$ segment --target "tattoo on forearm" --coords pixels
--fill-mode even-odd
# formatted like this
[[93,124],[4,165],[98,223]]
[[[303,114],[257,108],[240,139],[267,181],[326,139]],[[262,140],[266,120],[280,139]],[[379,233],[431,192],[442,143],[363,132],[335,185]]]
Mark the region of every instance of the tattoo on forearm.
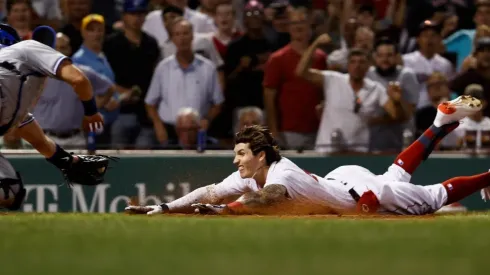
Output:
[[284,201],[286,198],[286,189],[284,186],[276,184],[266,186],[264,189],[257,192],[252,192],[244,194],[241,200],[244,205],[249,207],[268,206],[278,202]]

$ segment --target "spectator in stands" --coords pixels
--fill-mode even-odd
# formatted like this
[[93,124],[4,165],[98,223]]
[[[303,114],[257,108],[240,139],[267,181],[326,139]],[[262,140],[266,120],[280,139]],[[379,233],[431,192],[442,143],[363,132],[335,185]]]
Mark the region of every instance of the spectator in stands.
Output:
[[477,61],[475,55],[476,46],[477,42],[480,38],[486,37],[490,37],[490,27],[487,25],[481,25],[477,27],[475,35],[473,42],[473,46],[471,54],[466,57],[463,62],[461,66],[460,72],[462,72],[466,71],[470,69],[475,69],[476,67]]
[[212,35],[212,40],[215,47],[223,60],[224,60],[227,52],[228,44],[232,41],[241,37],[242,33],[237,29],[235,25],[236,18],[236,12],[232,4],[228,2],[222,2],[224,3],[219,3],[216,7],[215,23],[217,27],[217,31]]
[[8,0],[6,5],[7,11],[7,23],[13,27],[17,32],[19,36],[22,40],[26,40],[31,38],[32,32],[32,6],[30,0]]
[[[474,53],[476,60],[476,69],[470,69],[457,75],[457,76],[452,79],[449,85],[450,89],[458,94],[463,94],[467,86],[471,84],[478,84],[484,87],[484,98],[488,103],[490,99],[490,78],[490,37],[484,37],[477,40],[476,45],[475,53]],[[485,116],[490,116],[490,109],[486,108],[484,112]]]
[[269,5],[268,9],[272,10],[272,17],[270,22],[264,29],[265,34],[272,46],[272,51],[275,51],[287,45],[290,41],[290,35],[288,29],[288,16],[289,4],[284,2],[274,2]]
[[[102,51],[105,34],[105,21],[102,15],[94,14],[90,14],[82,20],[81,28],[83,40],[83,44],[73,56],[72,59],[74,63],[84,65],[90,67],[96,72],[108,78],[111,82],[115,83],[115,76],[113,70]],[[109,148],[111,141],[111,130],[112,124],[117,118],[119,111],[121,98],[119,98],[119,93],[124,91],[117,91],[119,92],[114,94],[109,103],[105,105],[101,112],[104,118],[104,131],[101,135],[97,136],[97,143],[100,148]]]
[[439,72],[432,73],[424,84],[426,87],[430,102],[430,104],[423,107],[416,111],[415,119],[416,132],[415,136],[418,136],[431,126],[437,112],[437,107],[440,103],[448,100],[452,100],[455,96],[451,91],[448,85],[447,77],[443,73]]
[[[175,6],[184,11],[182,16],[191,23],[193,27],[194,32],[199,33],[210,33],[215,31],[216,29],[212,19],[202,13],[192,10],[187,6],[187,0],[167,0],[167,5]],[[150,35],[154,37],[158,41],[159,45],[163,45],[169,38],[168,33],[165,27],[162,19],[163,15],[162,10],[156,10],[149,13],[146,18],[143,26],[143,30]]]
[[220,0],[199,0],[200,4],[195,10],[207,16],[212,19],[214,19],[217,5]]
[[64,0],[65,2],[66,13],[64,16],[67,24],[62,27],[60,31],[65,34],[70,38],[71,47],[74,53],[79,49],[83,42],[81,31],[82,20],[90,13],[91,8],[92,0]]
[[[192,46],[194,52],[200,54],[204,57],[210,60],[215,64],[217,68],[221,68],[223,65],[223,61],[213,44],[209,34],[194,33],[193,37]],[[181,16],[184,14],[184,11],[178,7],[174,6],[167,6],[163,12],[163,18],[166,30],[170,33],[169,29],[176,15]],[[162,58],[168,57],[176,53],[176,47],[169,36],[168,40],[160,44],[161,54]]]
[[264,72],[264,67],[271,52],[271,46],[264,35],[263,23],[264,17],[264,8],[262,4],[255,0],[248,2],[245,8],[245,24],[247,31],[243,36],[229,44],[227,55],[225,61],[225,74],[227,82],[227,99],[229,98],[233,108],[248,106],[255,106],[263,108],[263,89],[262,84]]
[[[457,69],[459,70],[465,58],[471,54],[473,48],[475,33],[475,29],[463,29],[456,32],[448,38],[444,40],[444,44],[448,52],[455,52],[458,58],[457,61]],[[490,26],[490,0],[475,0],[476,8],[476,12],[474,13],[473,20],[476,28],[482,25]]]
[[[355,32],[354,48],[358,49],[362,49],[369,54],[372,50],[374,46],[374,32],[370,29],[366,27],[359,27]],[[342,48],[331,53],[328,57],[328,62],[327,60],[329,70],[332,70],[342,72],[347,72],[348,58],[349,53],[350,49],[348,48]]]
[[127,100],[121,101],[121,107],[119,116],[115,121],[112,127],[112,144],[113,148],[130,148],[147,149],[152,147],[155,142],[155,136],[152,123],[148,118],[145,109],[144,98],[149,87],[154,70],[159,60],[160,53],[157,42],[154,38],[142,31],[142,27],[148,8],[148,4],[143,1],[125,0],[122,18],[124,25],[123,31],[115,33],[108,37],[104,47],[104,51],[107,56],[107,60],[113,69],[118,90],[124,94],[128,94]]
[[[47,136],[61,146],[68,148],[79,149],[85,149],[86,141],[85,134],[81,128],[84,115],[83,107],[72,87],[65,82],[52,78],[48,78],[45,83],[44,90],[40,98],[33,111],[33,114]],[[99,108],[106,104],[115,90],[113,83],[105,77],[98,74],[88,67],[78,64],[78,68],[82,70],[91,82],[96,98],[96,103]],[[71,51],[69,38],[65,35],[58,32],[56,42],[56,49],[67,56],[71,55]]]
[[490,118],[484,115],[484,109],[488,106],[484,96],[484,91],[482,86],[478,84],[470,84],[465,90],[464,94],[472,96],[481,99],[483,104],[482,110],[463,119],[459,127],[454,131],[458,138],[458,146],[473,151],[483,149],[488,152],[490,148]]
[[178,110],[184,107],[191,107],[198,110],[199,114],[204,114],[201,119],[200,124],[201,129],[205,131],[209,128],[209,123],[220,113],[220,106],[223,101],[223,95],[219,83],[215,65],[207,59],[193,52],[192,47],[193,26],[190,22],[182,18],[177,18],[172,25],[171,30],[172,41],[176,45],[177,53],[161,61],[154,72],[150,87],[146,96],[145,101],[147,108],[148,114],[153,123],[157,139],[160,144],[164,144],[171,140],[175,140],[177,137],[175,126]]
[[150,0],[149,3],[149,11],[152,11],[162,9],[165,5],[166,0]]
[[177,138],[176,140],[171,140],[168,149],[174,149],[195,150],[199,144],[201,138],[204,139],[204,143],[199,145],[209,147],[212,149],[217,149],[218,140],[203,134],[204,133],[200,132],[202,129],[200,124],[201,120],[199,112],[195,108],[185,107],[179,110],[177,114],[175,127]]
[[[297,9],[289,13],[289,32],[291,36],[291,43],[272,54],[268,61],[264,74],[264,95],[267,114],[268,126],[272,133],[280,142],[283,147],[294,149],[298,148],[313,149],[318,129],[319,121],[314,108],[321,103],[322,97],[321,87],[316,86],[295,75],[296,68],[301,58],[301,54],[308,48],[311,37],[310,21],[306,9]],[[326,54],[317,48],[311,61],[313,69],[326,70]]]
[[[430,21],[424,21],[419,27],[419,31],[417,39],[419,50],[403,55],[403,62],[405,66],[413,70],[417,75],[418,81],[424,84],[430,74],[437,71],[442,72],[447,78],[451,77],[454,71],[450,62],[446,59],[438,54],[437,53],[438,47],[440,40],[440,26]],[[421,91],[417,108],[421,108],[428,105],[431,105],[431,101],[425,89],[422,89]]]
[[375,7],[371,4],[362,4],[357,10],[357,19],[360,25],[373,30],[376,28],[375,23]]
[[241,129],[246,126],[259,125],[264,125],[264,115],[263,111],[260,108],[253,106],[249,107],[245,107],[238,109],[237,116],[237,123],[235,123],[234,131],[237,132]]
[[59,0],[31,0],[33,9],[33,26],[42,25],[48,25],[54,28],[54,29],[58,29],[61,25],[63,17],[62,17]]
[[371,118],[382,108],[390,115],[393,120],[397,120],[404,116],[401,90],[391,87],[387,90],[380,84],[365,77],[369,67],[368,53],[362,50],[354,49],[350,51],[348,59],[348,74],[331,71],[321,71],[310,68],[311,58],[315,49],[321,44],[330,43],[329,35],[324,34],[318,37],[315,41],[304,53],[296,71],[297,75],[323,88],[325,102],[316,142],[316,150],[320,152],[329,152],[341,150],[348,150],[360,152],[368,152],[369,130],[367,121]]
[[386,88],[393,82],[398,82],[402,93],[402,97],[400,101],[403,105],[405,115],[402,121],[395,121],[391,119],[389,115],[381,109],[377,117],[370,121],[370,145],[371,151],[385,151],[400,152],[403,146],[403,131],[407,126],[405,122],[411,119],[415,113],[417,103],[419,97],[420,85],[415,74],[411,69],[401,66],[397,66],[397,57],[398,53],[397,46],[394,42],[385,38],[379,40],[376,45],[374,53],[374,66],[371,66],[367,74],[367,78],[378,82]]

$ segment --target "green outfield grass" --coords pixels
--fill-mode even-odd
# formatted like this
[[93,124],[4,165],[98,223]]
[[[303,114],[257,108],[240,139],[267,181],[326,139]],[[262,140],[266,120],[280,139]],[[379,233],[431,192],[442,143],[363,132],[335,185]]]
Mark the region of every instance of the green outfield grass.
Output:
[[117,215],[77,214],[11,214],[0,217],[0,273],[12,275],[39,274],[87,275],[104,274],[129,274],[133,275],[152,274],[204,274],[208,275],[303,274],[391,274],[395,275],[414,274],[490,274],[490,214],[479,214],[464,216],[446,216],[427,219],[409,219],[383,220],[340,218],[280,218],[170,217],[166,216],[156,217]]

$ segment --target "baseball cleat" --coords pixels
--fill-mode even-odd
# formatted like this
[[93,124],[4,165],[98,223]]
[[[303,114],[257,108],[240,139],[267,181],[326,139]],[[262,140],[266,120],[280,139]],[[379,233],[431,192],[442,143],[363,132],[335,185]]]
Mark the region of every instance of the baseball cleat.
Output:
[[441,124],[435,126],[440,126],[454,122],[459,121],[469,115],[481,110],[482,106],[482,102],[478,99],[468,95],[462,95],[451,101],[447,101],[439,104],[434,124]]

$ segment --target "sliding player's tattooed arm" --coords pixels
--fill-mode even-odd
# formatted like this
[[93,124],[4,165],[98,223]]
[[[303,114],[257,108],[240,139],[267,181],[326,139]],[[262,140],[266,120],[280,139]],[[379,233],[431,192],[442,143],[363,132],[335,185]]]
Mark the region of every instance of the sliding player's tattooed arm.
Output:
[[261,190],[254,192],[250,192],[246,193],[234,202],[227,205],[227,209],[224,211],[230,214],[262,214],[270,212],[275,212],[280,211],[276,208],[281,206],[280,205],[288,200],[287,190],[284,185],[276,184],[271,184],[266,186]]

